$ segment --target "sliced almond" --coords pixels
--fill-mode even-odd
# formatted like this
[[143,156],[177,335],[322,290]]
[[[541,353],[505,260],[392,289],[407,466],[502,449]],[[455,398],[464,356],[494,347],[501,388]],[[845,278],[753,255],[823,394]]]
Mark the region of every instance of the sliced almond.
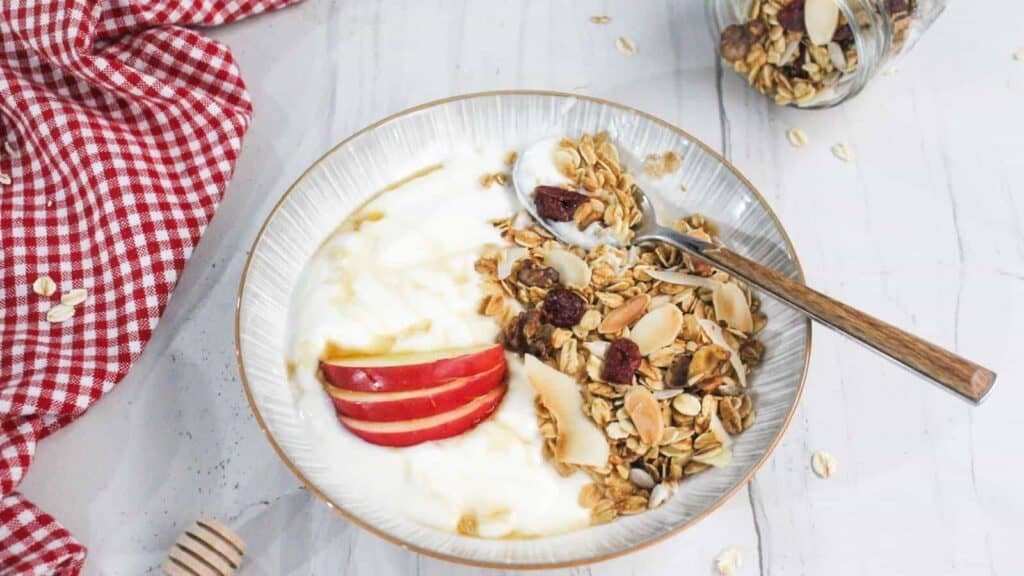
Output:
[[685,416],[689,416],[693,417],[698,415],[701,410],[701,401],[696,395],[685,393],[673,398],[672,407],[681,414]]
[[641,354],[645,355],[671,344],[675,339],[683,325],[683,314],[676,305],[666,305],[647,312],[633,327],[630,332],[630,339],[636,343]]
[[54,280],[49,275],[42,275],[33,282],[33,290],[37,295],[44,296],[51,296],[56,292],[57,286]]
[[75,306],[85,301],[88,294],[86,290],[81,288],[78,288],[70,290],[61,297],[61,303],[70,306]]
[[74,315],[74,307],[66,304],[58,304],[49,309],[46,316],[48,322],[54,323],[58,323],[66,321]]
[[724,336],[719,326],[710,320],[706,319],[698,319],[698,323],[713,343],[729,351],[730,353],[730,361],[736,373],[740,384],[743,388],[747,387],[745,367],[742,363],[738,350],[729,345]]
[[830,42],[833,37],[838,26],[840,10],[834,0],[806,0],[804,7],[804,19],[808,37],[815,46],[823,46]]
[[496,275],[498,280],[504,280],[510,276],[513,265],[516,261],[528,255],[530,250],[519,246],[513,246],[506,249],[500,253],[498,262]]
[[656,445],[661,438],[664,428],[664,422],[660,405],[651,392],[646,388],[637,385],[625,397],[625,408],[642,441],[649,446]]
[[589,266],[583,259],[564,249],[557,248],[547,251],[544,257],[545,264],[558,272],[560,281],[568,286],[584,288],[590,284],[592,272]]
[[711,289],[716,289],[721,283],[715,280],[708,278],[684,273],[677,271],[651,269],[644,271],[650,276],[656,280],[671,284],[704,288]]
[[533,355],[525,355],[525,370],[527,378],[540,397],[543,404],[552,414],[556,422],[558,436],[555,447],[555,457],[558,462],[588,466],[601,467],[606,465],[610,454],[610,450],[605,435],[583,411],[583,401],[575,380],[571,377],[545,364]]
[[753,329],[753,321],[745,293],[739,286],[733,283],[725,283],[713,292],[713,305],[717,319],[724,321],[729,327],[749,334]]
[[640,294],[631,298],[621,306],[610,311],[598,327],[598,332],[602,334],[611,334],[616,333],[637,321],[643,315],[651,301],[651,297],[647,294]]

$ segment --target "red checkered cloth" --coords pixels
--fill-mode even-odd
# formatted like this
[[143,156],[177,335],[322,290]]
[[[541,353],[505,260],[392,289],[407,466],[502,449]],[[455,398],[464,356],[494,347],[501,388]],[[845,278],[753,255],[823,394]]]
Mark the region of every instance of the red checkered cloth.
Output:
[[[122,379],[152,333],[181,271],[224,191],[251,118],[251,103],[229,50],[184,25],[211,26],[286,5],[296,0],[0,0],[0,325],[0,574],[77,574],[85,561],[85,550],[62,526],[15,491],[30,463],[38,440],[73,421]],[[66,322],[50,323],[46,314],[72,288],[86,289],[87,296]],[[59,286],[56,294],[44,297],[33,292],[33,280],[48,274]]]

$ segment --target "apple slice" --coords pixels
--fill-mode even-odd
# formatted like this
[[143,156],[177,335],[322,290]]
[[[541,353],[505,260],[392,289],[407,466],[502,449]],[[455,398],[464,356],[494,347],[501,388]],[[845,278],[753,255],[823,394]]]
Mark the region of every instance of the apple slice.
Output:
[[503,358],[501,363],[484,372],[452,380],[438,386],[416,390],[396,392],[366,392],[347,390],[331,386],[325,387],[340,415],[362,420],[382,422],[423,418],[452,410],[488,392],[502,383],[507,366]]
[[555,457],[559,462],[598,467],[606,466],[611,451],[606,437],[593,421],[584,414],[582,398],[576,381],[570,376],[550,367],[534,356],[527,354],[525,358],[525,371],[528,379],[540,397],[543,404],[553,415],[556,423],[557,435],[555,450]]
[[339,416],[339,421],[355,435],[372,444],[394,447],[404,447],[459,435],[474,427],[496,409],[506,390],[506,386],[500,386],[453,410],[424,418],[387,422],[374,422]]
[[398,392],[433,387],[446,382],[484,372],[504,362],[504,350],[500,344],[481,347],[382,356],[340,359],[328,359],[321,361],[321,367],[328,382],[337,387],[349,390],[367,392]]

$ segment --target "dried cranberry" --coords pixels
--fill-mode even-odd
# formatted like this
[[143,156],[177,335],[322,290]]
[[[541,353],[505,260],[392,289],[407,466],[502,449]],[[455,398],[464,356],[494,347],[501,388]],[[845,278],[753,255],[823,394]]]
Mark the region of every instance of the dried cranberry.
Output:
[[852,30],[848,24],[844,24],[836,29],[833,37],[833,41],[840,43],[849,41],[853,39],[853,35]]
[[606,381],[626,385],[631,384],[635,373],[641,362],[641,355],[637,344],[625,337],[612,342],[605,354],[604,365],[602,371],[602,378]]
[[517,274],[518,281],[527,286],[545,288],[550,288],[558,284],[560,279],[558,272],[552,268],[538,265],[531,261],[526,261],[520,268]]
[[805,31],[804,8],[804,0],[792,0],[778,12],[777,17],[780,25],[785,29],[791,31]]
[[544,318],[549,323],[562,328],[571,328],[576,325],[585,313],[586,303],[581,296],[569,290],[559,288],[549,291],[543,302],[541,308]]
[[534,198],[538,215],[547,220],[562,222],[571,221],[577,208],[589,200],[586,195],[557,187],[547,186],[537,186],[534,191]]

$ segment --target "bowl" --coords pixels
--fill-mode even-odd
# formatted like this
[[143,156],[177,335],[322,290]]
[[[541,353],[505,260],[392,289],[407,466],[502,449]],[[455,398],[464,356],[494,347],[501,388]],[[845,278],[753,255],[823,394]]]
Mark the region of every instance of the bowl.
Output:
[[318,160],[288,189],[266,219],[252,247],[240,282],[235,331],[237,359],[245,392],[256,419],[278,455],[310,491],[351,522],[405,548],[439,558],[472,565],[505,568],[548,568],[583,564],[622,555],[678,533],[714,511],[747,482],[773,451],[796,409],[805,378],[811,338],[810,320],[770,298],[762,299],[769,323],[760,336],[767,350],[763,363],[754,373],[750,385],[757,416],[756,424],[736,439],[733,465],[688,478],[665,505],[651,511],[571,533],[533,539],[484,540],[440,531],[391,514],[360,497],[358,481],[329,472],[299,417],[285,371],[285,329],[292,290],[306,262],[329,234],[362,203],[400,177],[442,160],[454,145],[498,143],[509,147],[556,135],[574,136],[608,129],[620,149],[639,156],[673,149],[684,157],[683,167],[668,177],[671,185],[654,192],[665,218],[699,211],[719,225],[721,240],[739,252],[802,281],[797,255],[779,220],[753,185],[722,157],[690,134],[656,117],[616,103],[579,95],[533,91],[507,91],[464,95],[424,104],[390,116],[350,136]]

